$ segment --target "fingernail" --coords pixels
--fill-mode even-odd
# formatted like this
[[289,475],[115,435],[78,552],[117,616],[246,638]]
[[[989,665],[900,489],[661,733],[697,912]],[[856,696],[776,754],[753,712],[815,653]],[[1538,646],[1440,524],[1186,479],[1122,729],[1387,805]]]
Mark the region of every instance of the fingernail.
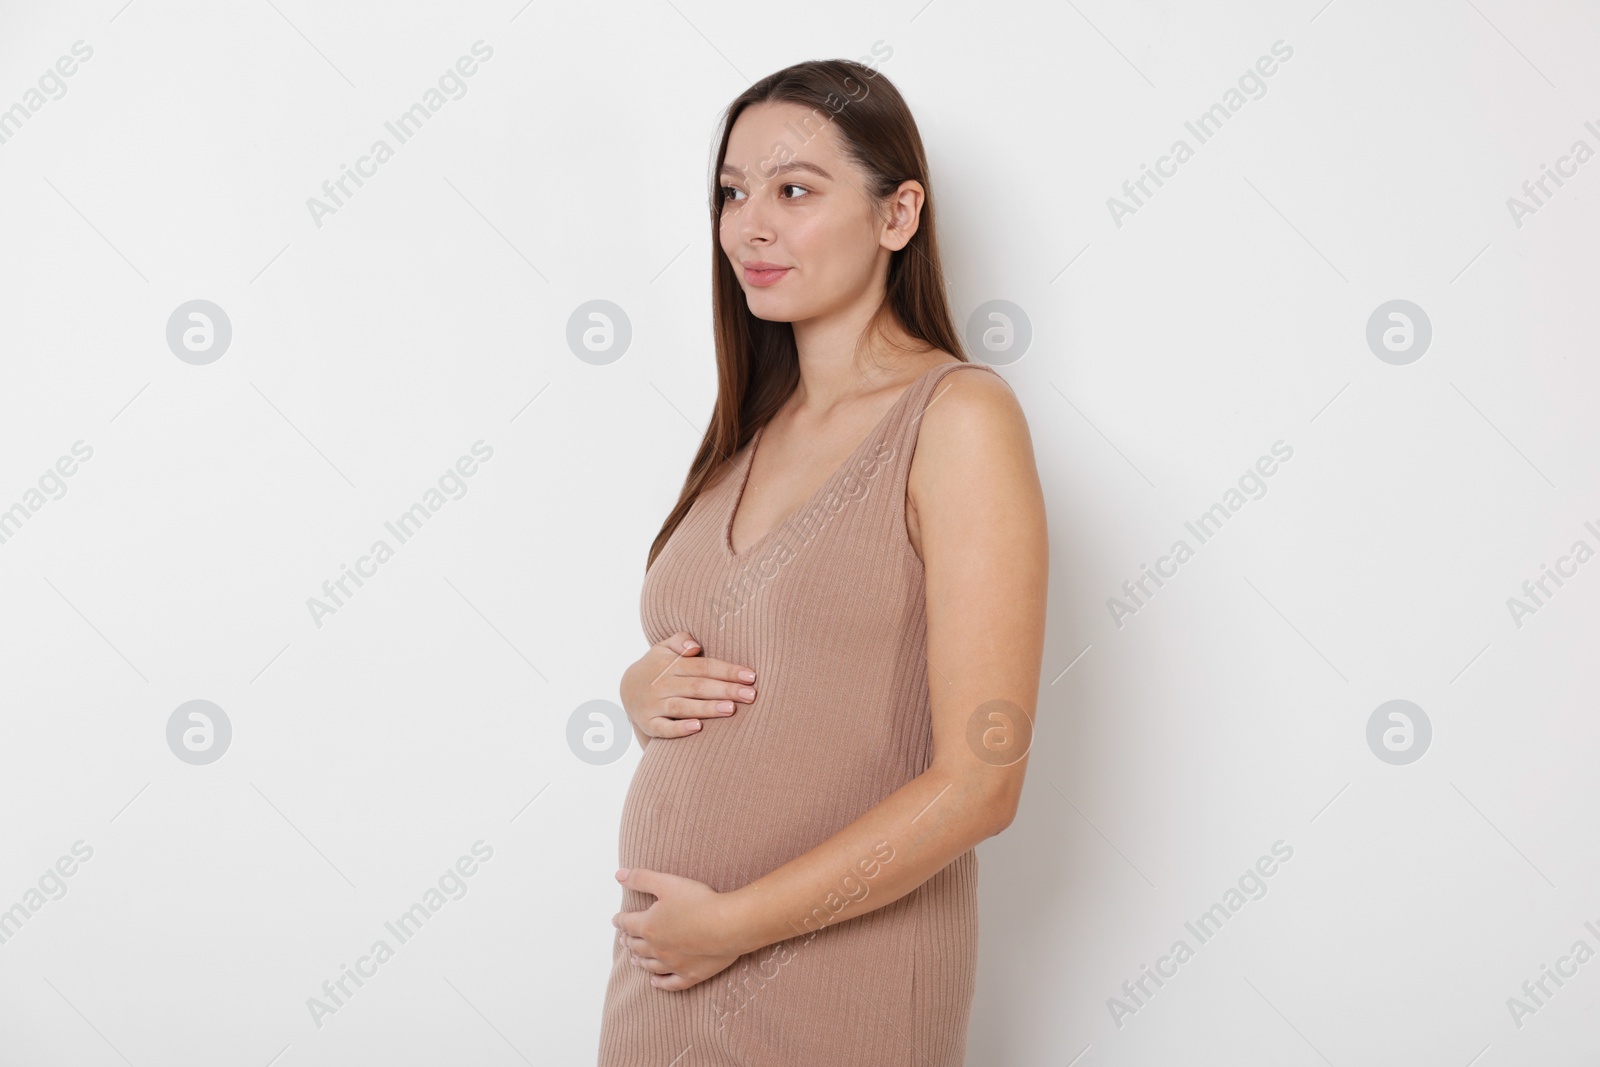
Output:
[[738,675],[742,681],[749,682],[754,682],[756,678],[755,672],[748,670],[741,670]]
[[623,880],[629,875],[629,869],[624,868],[616,871],[615,876],[618,880]]
[[747,687],[739,689],[739,696],[740,696],[746,699],[753,699],[755,696],[755,691]]
[[701,722],[698,720],[692,720],[686,728],[690,732],[698,731],[701,727]]

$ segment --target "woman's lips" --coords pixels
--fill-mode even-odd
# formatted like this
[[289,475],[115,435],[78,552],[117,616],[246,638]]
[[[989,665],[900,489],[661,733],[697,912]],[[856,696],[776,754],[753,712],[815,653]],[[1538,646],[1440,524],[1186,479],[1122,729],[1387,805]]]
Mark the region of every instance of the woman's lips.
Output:
[[775,283],[785,275],[792,268],[758,269],[745,268],[744,273],[745,279],[752,285],[759,287],[767,287]]

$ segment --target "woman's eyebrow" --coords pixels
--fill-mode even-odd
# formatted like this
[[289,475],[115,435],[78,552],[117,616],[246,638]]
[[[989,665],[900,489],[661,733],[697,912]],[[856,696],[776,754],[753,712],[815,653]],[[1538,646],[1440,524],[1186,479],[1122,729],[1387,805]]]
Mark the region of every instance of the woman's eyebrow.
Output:
[[[796,171],[812,173],[826,180],[833,180],[833,176],[820,166],[802,160],[794,160],[779,165],[773,170],[771,177]],[[725,163],[719,172],[719,176],[744,177],[744,169],[731,164]]]

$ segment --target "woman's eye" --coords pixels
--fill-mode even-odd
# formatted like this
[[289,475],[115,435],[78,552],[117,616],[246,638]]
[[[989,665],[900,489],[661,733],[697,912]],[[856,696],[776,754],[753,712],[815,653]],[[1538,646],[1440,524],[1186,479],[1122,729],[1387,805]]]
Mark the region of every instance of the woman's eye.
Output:
[[[723,202],[734,202],[736,197],[744,197],[743,191],[735,187],[725,185],[720,187]],[[794,189],[799,190],[802,195],[809,195],[809,190],[801,185],[793,183],[786,183],[778,187],[781,194],[787,194],[788,190]],[[784,195],[785,199],[795,199],[799,197]]]

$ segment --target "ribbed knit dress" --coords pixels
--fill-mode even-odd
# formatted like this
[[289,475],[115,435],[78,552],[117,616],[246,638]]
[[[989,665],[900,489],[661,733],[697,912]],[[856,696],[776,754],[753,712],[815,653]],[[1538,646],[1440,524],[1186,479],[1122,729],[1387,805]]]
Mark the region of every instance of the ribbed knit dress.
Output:
[[[719,891],[733,891],[812,849],[929,767],[932,753],[923,566],[905,531],[906,486],[922,414],[947,374],[965,368],[995,374],[987,365],[950,361],[929,369],[909,385],[869,435],[801,508],[742,552],[734,553],[730,533],[761,431],[736,454],[726,476],[700,494],[645,575],[640,620],[651,644],[683,629],[699,640],[704,654],[755,669],[757,698],[725,718],[706,718],[696,734],[651,740],[637,766],[622,809],[619,863],[693,878]],[[962,1067],[975,980],[977,940],[977,857],[970,849],[902,899],[837,924],[827,921],[841,898],[860,899],[895,858],[892,840],[841,873],[832,910],[821,896],[803,934],[744,955],[722,973],[682,991],[658,990],[616,938],[602,1017],[600,1067]],[[624,888],[620,911],[643,910],[656,898]]]

